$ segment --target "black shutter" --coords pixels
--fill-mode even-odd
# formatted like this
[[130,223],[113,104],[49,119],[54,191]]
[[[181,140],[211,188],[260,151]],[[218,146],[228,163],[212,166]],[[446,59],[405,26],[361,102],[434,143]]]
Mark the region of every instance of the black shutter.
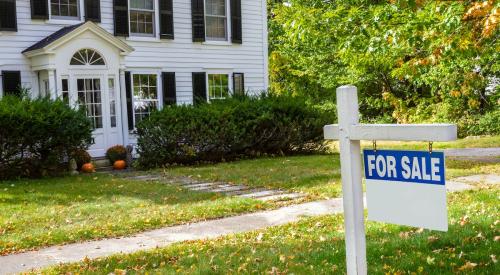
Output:
[[128,122],[128,126],[129,130],[134,130],[134,120],[133,118],[134,114],[132,98],[131,77],[131,73],[129,72],[125,72],[125,80],[126,98],[127,110]]
[[16,1],[14,0],[0,0],[0,31],[17,31],[17,20],[16,5]]
[[129,29],[128,6],[128,0],[114,0],[114,32],[115,36],[123,36],[128,37],[129,35]]
[[34,19],[49,19],[48,2],[47,0],[31,0],[31,18]]
[[206,73],[204,72],[197,72],[192,74],[193,94],[193,101],[195,105],[200,103],[207,102],[207,98],[206,79]]
[[162,72],[162,77],[163,99],[163,104],[164,106],[171,105],[175,105],[176,103],[176,80],[175,73],[173,72]]
[[174,32],[173,9],[173,0],[160,0],[159,4],[160,12],[160,38],[165,39],[174,39]]
[[191,0],[192,2],[192,26],[193,38],[193,42],[204,42],[205,40],[205,23],[204,4],[204,0]]
[[21,86],[21,76],[20,71],[2,71],[3,95],[12,95],[19,96],[20,94],[19,88],[20,90]]
[[242,73],[234,73],[233,76],[233,85],[234,95],[241,96],[245,95],[245,89],[244,78],[244,74]]
[[241,0],[231,0],[230,6],[231,14],[231,25],[232,43],[238,44],[242,44],[243,40],[242,39],[242,19],[241,4]]
[[85,21],[91,21],[99,23],[101,22],[101,17],[100,0],[85,0]]

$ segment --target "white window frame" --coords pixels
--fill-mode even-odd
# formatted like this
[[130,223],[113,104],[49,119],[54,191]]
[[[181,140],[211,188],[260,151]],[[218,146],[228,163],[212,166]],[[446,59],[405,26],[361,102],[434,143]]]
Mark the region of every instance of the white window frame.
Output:
[[80,0],[76,0],[77,2],[77,15],[76,17],[70,16],[66,16],[52,15],[52,8],[51,1],[53,0],[47,0],[48,4],[49,17],[49,21],[56,24],[58,23],[62,23],[69,22],[74,25],[74,21],[82,21],[83,16],[82,14],[83,9],[84,11],[83,2],[85,1]]
[[228,0],[223,0],[225,1],[226,13],[226,38],[225,40],[219,39],[211,39],[207,34],[207,26],[208,28],[207,19],[207,3],[205,3],[209,0],[203,0],[204,6],[204,11],[205,31],[205,38],[208,43],[205,44],[215,44],[219,43],[226,44],[230,42],[231,32],[231,23],[230,16],[231,12],[230,1]]
[[[159,29],[159,4],[158,0],[153,0],[153,33],[151,34],[140,33],[136,33],[132,32],[131,16],[131,11],[144,11],[151,12],[151,10],[135,9],[131,8],[131,0],[127,0],[128,2],[128,19],[129,33],[130,37],[127,39],[129,40],[133,40],[138,38],[139,40],[143,39],[148,40],[153,39],[155,40],[159,38],[157,30]],[[131,37],[133,38],[131,39],[129,38]]]
[[135,72],[131,72],[131,78],[130,76],[131,86],[131,96],[132,106],[133,126],[135,132],[136,126],[136,119],[135,108],[134,87],[134,75],[156,75],[157,98],[157,110],[161,110],[162,106],[163,106],[162,97],[161,77],[161,73],[160,73],[156,71],[133,71]]
[[[224,71],[206,71],[206,85],[207,101],[210,102],[211,100],[221,100],[229,98],[233,94],[232,89],[232,82],[231,80],[232,72]],[[212,99],[210,96],[210,89],[209,76],[211,75],[227,75],[228,79],[228,97],[224,98],[214,98]]]

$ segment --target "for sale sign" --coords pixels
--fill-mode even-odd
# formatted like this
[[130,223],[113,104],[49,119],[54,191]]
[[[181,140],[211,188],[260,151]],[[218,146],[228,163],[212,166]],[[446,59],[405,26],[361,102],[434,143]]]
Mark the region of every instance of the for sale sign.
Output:
[[364,157],[368,215],[369,220],[419,227],[436,230],[447,231],[448,227],[445,181],[445,164],[444,153],[440,152],[416,151],[372,150],[364,150]]

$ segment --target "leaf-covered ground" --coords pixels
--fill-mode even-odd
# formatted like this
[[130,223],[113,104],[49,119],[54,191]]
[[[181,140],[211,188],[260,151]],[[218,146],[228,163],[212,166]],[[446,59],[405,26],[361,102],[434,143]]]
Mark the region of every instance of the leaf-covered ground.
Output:
[[[306,218],[299,222],[243,234],[233,235],[212,240],[180,243],[166,248],[126,255],[117,255],[105,258],[73,264],[57,266],[43,271],[48,274],[106,274],[112,272],[116,274],[145,274],[231,274],[235,273],[280,274],[332,274],[345,272],[343,229],[343,220],[341,215]],[[450,232],[440,232],[371,222],[367,222],[367,254],[370,274],[452,274],[456,273],[497,274],[499,269],[498,259],[500,251],[500,206],[498,202],[500,189],[490,187],[485,189],[449,194]]]
[[165,226],[233,215],[245,212],[251,212],[263,209],[271,205],[256,200],[225,197],[219,194],[194,192],[160,183],[135,181],[120,179],[105,175],[83,176],[36,180],[0,182],[0,254],[4,254],[29,249],[58,244],[125,235]]

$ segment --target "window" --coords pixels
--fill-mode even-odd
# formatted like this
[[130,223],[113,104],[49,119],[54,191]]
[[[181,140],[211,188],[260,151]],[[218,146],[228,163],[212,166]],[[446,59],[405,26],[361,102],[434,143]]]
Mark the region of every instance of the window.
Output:
[[135,125],[145,118],[146,118],[150,115],[152,111],[158,109],[158,105],[159,101],[158,99],[157,82],[157,74],[133,74],[133,107],[134,111]]
[[61,18],[66,19],[64,18],[78,19],[79,17],[79,1],[77,0],[50,0],[51,17],[56,18]]
[[233,76],[233,85],[234,95],[245,95],[244,78],[244,74],[242,73],[234,73]]
[[110,119],[111,127],[114,128],[115,128],[117,124],[116,109],[116,100],[115,83],[115,79],[113,78],[109,78],[108,81],[109,96],[110,104]]
[[69,104],[69,90],[68,79],[62,79],[62,93],[63,101],[67,104]]
[[104,60],[100,54],[93,50],[89,49],[83,49],[74,54],[70,62],[70,65],[105,65],[105,64]]
[[144,36],[154,36],[154,21],[155,13],[154,0],[130,0],[130,32],[135,35]]
[[102,109],[101,90],[100,79],[77,79],[78,97],[78,102],[79,106],[85,110],[88,118],[92,121],[93,129],[99,129],[103,128],[103,116]]
[[206,0],[205,3],[206,15],[205,13],[206,21],[206,36],[208,40],[227,41],[228,34],[227,19],[227,9],[226,0]]
[[210,100],[224,99],[228,97],[229,93],[228,75],[226,74],[209,74],[208,77],[209,99]]

